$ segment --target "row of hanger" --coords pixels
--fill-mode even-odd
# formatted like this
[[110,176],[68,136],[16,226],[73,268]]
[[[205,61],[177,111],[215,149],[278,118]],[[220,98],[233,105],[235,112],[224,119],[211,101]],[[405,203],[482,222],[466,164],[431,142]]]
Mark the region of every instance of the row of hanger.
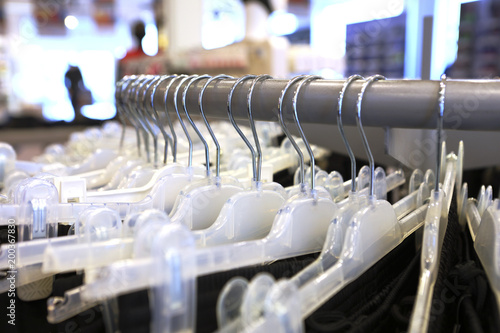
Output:
[[[115,128],[106,144],[120,146],[109,155],[101,148],[72,166],[19,164],[7,173],[4,183],[9,185],[11,201],[0,206],[3,216],[16,216],[22,242],[16,243],[17,287],[53,278],[54,274],[70,271],[85,271],[85,284],[67,292],[63,298],[51,298],[48,305],[49,321],[60,322],[100,303],[110,309],[113,297],[145,288],[151,288],[152,330],[159,333],[194,329],[195,277],[309,253],[321,252],[315,262],[289,280],[274,281],[269,275],[258,275],[251,281],[233,279],[219,296],[218,319],[222,331],[268,331],[272,329],[289,332],[302,332],[302,320],[401,243],[408,236],[423,226],[421,273],[417,298],[409,329],[412,333],[426,331],[430,312],[430,303],[439,265],[440,253],[455,185],[461,222],[467,221],[479,255],[498,299],[498,247],[495,242],[498,228],[498,201],[492,202],[491,188],[482,192],[478,202],[467,198],[467,185],[461,186],[463,144],[459,146],[458,155],[448,154],[439,135],[436,173],[415,170],[410,177],[408,195],[392,205],[386,199],[387,192],[403,184],[406,179],[400,170],[386,176],[383,169],[376,167],[362,126],[361,113],[364,95],[372,84],[385,78],[379,75],[366,78],[354,74],[346,80],[338,97],[337,124],[351,161],[351,181],[344,182],[339,172],[326,173],[315,166],[315,154],[300,125],[297,101],[304,86],[321,77],[314,76],[298,76],[287,82],[278,101],[279,123],[287,139],[277,153],[262,148],[257,124],[252,115],[252,99],[255,85],[272,77],[249,75],[236,79],[225,75],[213,76],[170,75],[166,76],[127,76],[117,84],[116,103],[123,130],[118,136]],[[225,170],[221,162],[221,145],[203,110],[203,97],[207,87],[228,78],[234,81],[227,99],[228,118],[251,154],[251,177],[246,177],[248,172]],[[364,80],[356,105],[356,121],[369,162],[356,176],[356,161],[343,130],[342,111],[344,94],[355,80]],[[100,177],[122,167],[129,172],[133,168],[125,161],[143,152],[148,163],[135,171],[143,171],[129,187],[111,190]],[[263,160],[272,161],[271,170],[293,167],[297,160],[290,148],[298,155],[297,185],[289,188],[262,178]],[[198,108],[206,131],[212,139],[215,150],[215,168],[210,168],[213,157],[203,131],[187,110],[186,96],[190,87],[198,81],[205,82],[198,97]],[[235,91],[244,81],[252,81],[247,96],[247,114],[250,130],[246,131],[235,122],[232,107],[232,98]],[[172,92],[178,123],[187,141],[181,144],[168,109],[160,114],[153,103],[158,87],[166,81],[164,100]],[[291,118],[299,133],[300,141],[291,135],[287,124],[285,100],[291,96],[292,100]],[[440,84],[438,135],[442,129],[446,80],[444,76]],[[54,238],[58,221],[72,222],[71,235]],[[197,149],[181,116],[180,108],[199,139],[202,149]],[[0,268],[9,269],[8,247],[3,244],[0,255]],[[85,169],[100,157],[108,158],[106,168]],[[178,147],[185,147],[187,164],[179,163]],[[39,171],[38,176],[26,179],[20,175],[28,169]],[[135,145],[135,155],[125,152],[127,145]],[[108,331],[113,331],[114,319],[107,318]],[[89,183],[96,188],[100,186],[102,191],[86,191]],[[127,131],[126,121],[133,125],[132,135]],[[204,160],[205,167],[197,166],[194,161]],[[225,304],[242,304],[238,307],[224,308]],[[45,156],[39,161],[50,161],[52,157]],[[61,203],[63,196],[71,202]],[[0,289],[7,285],[0,281]]]

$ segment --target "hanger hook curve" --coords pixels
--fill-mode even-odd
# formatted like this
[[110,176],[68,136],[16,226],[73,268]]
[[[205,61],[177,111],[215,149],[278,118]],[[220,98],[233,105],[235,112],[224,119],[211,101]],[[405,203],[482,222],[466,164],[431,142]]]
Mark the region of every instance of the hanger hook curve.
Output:
[[227,104],[228,116],[233,126],[245,143],[251,152],[252,157],[253,177],[255,181],[257,176],[256,154],[255,150],[252,145],[236,123],[233,116],[232,107],[232,101],[234,92],[238,85],[243,82],[252,79],[256,78],[256,75],[245,75],[237,80],[233,85],[229,93],[228,98]]
[[165,143],[164,152],[163,164],[167,164],[168,150],[168,144],[173,145],[172,138],[165,130],[161,122],[161,118],[156,108],[154,103],[154,99],[157,89],[161,83],[169,79],[176,77],[176,75],[162,75],[158,81],[155,84],[152,89],[151,98],[150,104],[159,127],[162,134],[164,138]]
[[298,117],[297,107],[298,97],[301,89],[304,84],[312,81],[322,79],[321,76],[312,75],[306,77],[301,80],[296,89],[293,98],[292,102],[293,108],[294,119],[300,135],[305,145],[307,150],[310,157],[311,169],[311,191],[315,190],[315,160],[313,152],[300,124]]
[[357,104],[356,121],[358,130],[362,138],[363,145],[366,153],[368,155],[370,171],[370,175],[369,194],[371,198],[374,193],[374,159],[370,148],[362,125],[361,118],[361,110],[362,102],[366,89],[374,82],[380,80],[385,80],[385,77],[377,74],[367,78],[365,83],[364,83],[358,96]]
[[357,174],[356,165],[356,160],[353,152],[349,144],[346,136],[344,131],[342,119],[342,110],[344,95],[348,88],[354,81],[359,80],[364,80],[363,76],[355,74],[356,75],[352,75],[345,81],[339,94],[337,109],[337,124],[343,141],[346,147],[351,164],[351,192],[355,193],[356,189],[356,172]]
[[256,167],[256,175],[255,177],[257,182],[261,182],[262,166],[262,152],[255,124],[252,113],[252,109],[251,104],[255,85],[262,80],[272,79],[272,76],[265,74],[259,76],[253,80],[252,84],[248,92],[247,99],[247,108],[248,116],[257,152]]
[[[299,75],[289,80],[286,85],[281,92],[278,102],[278,116],[281,127],[283,131],[296,151],[298,155],[299,159],[299,181],[301,185],[305,184],[304,158],[303,153],[288,129],[284,121],[283,112],[283,102],[286,94],[289,88],[295,83],[308,76],[306,75]],[[304,190],[304,188],[301,189]]]
[[[187,75],[183,74],[181,75],[174,75],[174,76],[165,89],[164,100],[165,109],[165,113],[170,130],[171,131],[173,140],[172,139],[173,144],[172,148],[173,162],[177,162],[177,136],[174,128],[173,123],[168,110],[168,105],[167,101],[169,92],[174,82],[185,77],[187,77]],[[175,97],[174,99],[174,104],[175,102]]]
[[441,77],[439,93],[439,105],[438,112],[437,135],[437,155],[436,172],[436,176],[435,191],[437,192],[439,189],[440,175],[441,165],[442,143],[443,118],[444,113],[446,84],[447,77],[444,73]]
[[203,135],[194,122],[188,112],[186,103],[187,93],[192,84],[200,80],[204,79],[208,79],[212,76],[205,74],[196,77],[190,80],[186,86],[183,91],[182,98],[183,109],[189,122],[202,142],[204,146],[205,150],[206,168],[206,172],[207,178],[210,174],[210,162],[209,149],[208,144]]
[[228,79],[234,79],[234,77],[228,75],[220,74],[208,79],[204,86],[202,88],[199,95],[198,103],[200,112],[207,128],[213,140],[216,147],[216,178],[220,178],[220,157],[221,153],[220,149],[220,145],[207,119],[205,113],[203,109],[203,97],[206,89],[211,82],[215,80]]

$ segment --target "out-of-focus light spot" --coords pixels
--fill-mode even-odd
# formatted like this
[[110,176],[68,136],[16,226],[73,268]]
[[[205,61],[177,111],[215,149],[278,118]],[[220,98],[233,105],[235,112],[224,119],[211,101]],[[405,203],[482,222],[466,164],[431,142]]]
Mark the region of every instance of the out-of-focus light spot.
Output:
[[122,59],[126,56],[127,52],[126,48],[122,46],[119,46],[115,48],[113,53],[116,59]]
[[277,36],[282,36],[291,34],[295,32],[298,28],[298,19],[294,14],[282,11],[274,11],[270,16],[268,20],[269,30],[270,33]]
[[145,28],[146,35],[143,39],[141,44],[144,52],[145,53],[150,56],[155,56],[158,52],[158,32],[157,27],[153,24],[147,24]]
[[88,118],[101,120],[110,119],[114,117],[116,113],[115,107],[112,103],[106,102],[101,102],[99,103],[95,103],[91,105],[86,105],[81,108],[81,111],[84,116]]
[[71,30],[72,30],[76,29],[79,24],[79,21],[75,16],[69,15],[64,19],[64,23],[67,28]]
[[67,100],[62,100],[55,103],[48,103],[43,106],[43,114],[44,118],[50,121],[64,121],[68,122],[73,121],[75,116],[73,108],[71,103]]

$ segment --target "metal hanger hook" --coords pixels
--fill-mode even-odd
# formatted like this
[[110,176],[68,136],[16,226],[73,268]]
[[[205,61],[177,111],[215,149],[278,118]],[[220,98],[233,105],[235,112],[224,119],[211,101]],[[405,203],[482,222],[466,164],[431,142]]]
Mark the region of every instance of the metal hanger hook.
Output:
[[117,115],[121,123],[122,127],[122,131],[121,133],[119,146],[120,150],[123,149],[124,142],[127,124],[126,121],[126,116],[125,116],[122,104],[121,95],[124,84],[128,84],[128,80],[129,80],[127,76],[125,76],[117,83],[115,91],[115,106],[117,111]]
[[187,75],[174,75],[174,76],[165,89],[164,97],[165,113],[170,130],[171,131],[173,140],[172,139],[173,144],[172,148],[173,162],[177,162],[177,136],[171,119],[168,110],[168,105],[167,101],[169,92],[171,87],[173,83],[182,78],[187,77]]
[[252,99],[255,85],[262,80],[272,79],[272,76],[265,74],[267,75],[260,75],[254,79],[250,88],[248,92],[247,99],[247,109],[249,121],[253,136],[256,148],[256,157],[257,155],[256,164],[256,175],[255,177],[257,182],[261,182],[262,168],[262,152],[259,140],[258,135],[252,113]]
[[304,78],[308,75],[301,75],[295,77],[288,81],[288,82],[284,88],[281,92],[278,102],[278,116],[281,127],[283,131],[296,151],[299,157],[299,166],[300,170],[299,175],[299,180],[300,184],[304,185],[305,174],[304,165],[304,157],[302,151],[289,131],[284,121],[283,112],[283,102],[286,94],[288,90],[292,85],[298,81],[302,80]]
[[161,118],[158,112],[155,107],[154,99],[158,86],[163,82],[169,79],[172,79],[176,77],[176,75],[162,75],[159,79],[155,84],[152,89],[151,98],[151,108],[153,112],[154,118],[156,118],[157,125],[162,133],[165,142],[164,153],[163,163],[166,164],[168,155],[168,146],[169,142],[172,147],[173,147],[172,137],[166,132],[164,127],[161,122]]
[[342,119],[342,111],[344,95],[348,88],[354,81],[359,80],[364,80],[363,76],[355,74],[349,77],[344,83],[339,95],[337,109],[337,124],[342,138],[347,150],[350,159],[351,165],[351,192],[355,193],[356,189],[356,172],[357,174],[356,165],[356,160],[353,152],[349,144],[346,136],[344,131]]
[[443,118],[444,113],[446,84],[447,77],[444,73],[441,77],[439,93],[439,105],[438,112],[437,135],[437,155],[436,172],[436,176],[435,191],[437,192],[439,189],[440,175],[441,165],[442,143]]
[[233,116],[232,107],[232,101],[234,92],[238,85],[243,82],[252,79],[256,78],[256,75],[245,75],[237,80],[233,85],[229,93],[227,102],[228,116],[233,126],[247,146],[250,149],[252,156],[253,177],[256,181],[257,175],[256,153],[254,148],[247,138],[236,123]]
[[188,141],[188,167],[191,167],[192,165],[193,147],[193,143],[189,133],[180,114],[178,106],[178,99],[180,88],[186,80],[194,80],[199,75],[191,75],[185,77],[181,79],[180,83],[177,86],[175,90],[174,97],[174,107],[180,124],[185,134]]
[[186,102],[187,93],[191,85],[197,81],[204,79],[208,79],[212,77],[206,74],[205,75],[201,75],[191,79],[184,89],[183,91],[182,98],[183,109],[189,122],[195,131],[202,142],[204,146],[205,150],[206,168],[206,172],[207,178],[210,174],[210,162],[209,149],[208,144],[203,135],[194,122],[188,112]]
[[366,79],[366,82],[364,83],[358,96],[357,104],[356,121],[358,130],[362,138],[363,145],[366,153],[368,156],[370,171],[369,196],[372,197],[374,193],[374,159],[370,148],[362,125],[361,118],[361,110],[363,98],[366,90],[373,82],[380,80],[385,80],[386,78],[381,75],[373,75]]
[[293,108],[294,118],[300,135],[305,145],[307,150],[310,157],[311,171],[311,191],[315,190],[315,160],[313,152],[300,124],[298,117],[297,107],[298,99],[299,94],[301,89],[305,83],[320,79],[323,77],[319,76],[312,75],[304,78],[298,85],[295,91],[292,102]]
[[221,157],[220,145],[207,119],[204,112],[203,107],[203,97],[206,89],[211,82],[215,80],[228,79],[234,79],[234,77],[227,75],[221,74],[208,79],[207,81],[200,91],[198,102],[200,112],[207,128],[211,136],[216,147],[216,178],[220,178],[220,155]]

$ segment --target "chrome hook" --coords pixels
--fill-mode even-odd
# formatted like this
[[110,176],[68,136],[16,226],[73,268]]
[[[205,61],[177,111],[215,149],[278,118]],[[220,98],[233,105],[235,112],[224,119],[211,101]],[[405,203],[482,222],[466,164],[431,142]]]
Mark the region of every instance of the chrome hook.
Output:
[[139,81],[134,91],[132,98],[131,109],[135,110],[135,113],[144,130],[145,146],[147,157],[148,164],[151,162],[150,154],[149,139],[149,135],[150,133],[153,139],[154,148],[156,151],[157,141],[157,137],[154,132],[154,131],[143,112],[143,108],[141,108],[141,92],[154,77],[149,75],[142,75],[138,81]]
[[366,82],[364,83],[358,96],[357,104],[356,121],[359,133],[361,135],[364,148],[369,160],[370,174],[369,194],[371,198],[374,193],[374,159],[370,148],[362,125],[361,118],[361,109],[363,97],[365,92],[369,85],[376,81],[381,80],[387,79],[381,75],[373,75],[366,79]]
[[191,167],[192,165],[193,145],[192,140],[179,112],[178,105],[178,96],[180,89],[180,88],[185,81],[194,79],[199,76],[197,75],[190,75],[192,76],[187,76],[181,79],[180,83],[177,86],[175,90],[174,97],[174,107],[179,120],[181,126],[187,138],[188,142],[188,153],[189,151],[188,160],[188,167]]
[[203,109],[203,96],[206,89],[211,82],[215,80],[226,79],[234,79],[234,77],[222,74],[220,74],[209,79],[202,88],[200,92],[198,103],[201,115],[210,134],[213,140],[216,147],[216,177],[219,178],[220,176],[220,155],[221,155],[219,143],[211,127],[208,122]]
[[122,125],[122,129],[119,146],[120,150],[123,149],[124,140],[127,126],[126,119],[123,108],[122,101],[122,95],[121,97],[123,87],[124,85],[129,83],[129,78],[125,75],[121,80],[117,82],[115,90],[115,106],[117,111],[117,115]]
[[295,91],[292,102],[294,114],[294,118],[300,135],[305,145],[307,150],[310,157],[311,169],[311,191],[315,189],[315,160],[313,152],[307,139],[300,124],[298,117],[297,107],[297,103],[300,90],[305,83],[315,80],[321,79],[323,77],[311,75],[313,76],[308,76],[303,79],[298,85],[297,89]]
[[442,143],[442,138],[443,120],[445,101],[446,82],[447,78],[444,73],[441,77],[439,95],[438,121],[437,128],[437,156],[436,171],[436,175],[435,192],[439,191],[439,186],[441,170],[441,165]]
[[[124,120],[128,120],[130,124],[134,127],[136,134],[136,141],[137,145],[138,155],[141,156],[141,149],[140,151],[141,140],[140,125],[136,121],[135,116],[133,116],[128,108],[128,100],[130,92],[131,86],[138,76],[127,76],[123,78],[126,80],[122,86],[121,91],[117,90],[118,96],[118,100],[120,101],[119,105],[121,106],[122,116]],[[124,138],[125,133],[125,130],[121,131]]]
[[304,158],[303,153],[293,137],[285,124],[283,114],[283,103],[286,93],[291,86],[298,81],[308,76],[305,75],[301,75],[295,77],[288,81],[288,82],[284,88],[281,92],[278,102],[278,115],[279,121],[283,131],[296,151],[299,157],[299,165],[300,169],[299,176],[299,182],[303,185],[305,184],[304,179],[305,181]]
[[[148,142],[146,130],[143,127],[141,120],[137,114],[133,110],[133,97],[137,88],[138,84],[143,80],[143,76],[131,76],[131,81],[128,87],[123,93],[125,94],[124,103],[124,109],[128,116],[129,120],[134,126],[136,130],[137,142],[138,155],[142,157],[141,144],[141,132],[144,137],[146,150],[148,147],[147,142]],[[149,152],[148,154],[148,161],[149,159]]]
[[160,77],[160,78],[153,87],[151,95],[151,107],[158,126],[164,138],[165,143],[163,163],[166,164],[167,162],[168,150],[168,146],[169,142],[172,146],[173,145],[172,141],[172,137],[166,132],[164,127],[161,122],[161,118],[158,112],[155,107],[154,102],[154,98],[157,89],[160,84],[165,81],[176,77],[176,75],[164,75]]
[[239,127],[236,123],[232,111],[232,100],[234,92],[237,86],[244,81],[256,78],[256,75],[245,75],[237,80],[233,85],[229,93],[228,98],[227,104],[228,114],[230,120],[233,126],[250,150],[252,155],[253,177],[256,181],[257,175],[256,152],[252,145],[243,133]]
[[149,82],[145,86],[142,96],[137,97],[141,99],[141,103],[138,107],[138,112],[142,113],[145,122],[153,138],[154,150],[154,166],[157,167],[158,165],[158,133],[154,127],[156,126],[160,132],[160,126],[155,119],[148,111],[146,101],[146,97],[149,89],[161,78],[157,76],[153,76],[149,79],[144,82]]
[[356,160],[352,150],[345,135],[343,127],[342,116],[342,112],[343,100],[345,93],[353,81],[358,80],[364,80],[364,77],[355,74],[349,77],[344,83],[339,95],[337,109],[338,110],[337,117],[337,124],[342,138],[347,150],[350,159],[351,165],[351,192],[355,193],[356,189],[356,172],[357,174],[356,165]]
[[209,79],[211,76],[205,74],[205,75],[198,76],[189,81],[189,82],[183,90],[182,101],[184,111],[188,120],[202,142],[205,148],[206,170],[206,175],[209,176],[210,174],[210,160],[208,143],[207,142],[190,116],[187,110],[186,101],[187,92],[190,86],[197,81],[204,79]]
[[188,76],[186,75],[174,75],[174,78],[170,81],[165,90],[164,98],[165,112],[165,113],[169,127],[171,131],[173,140],[172,141],[173,146],[172,147],[173,163],[177,162],[177,137],[170,115],[168,111],[167,100],[169,91],[173,83],[179,79],[186,77]]
[[254,79],[248,93],[247,98],[247,109],[249,121],[253,136],[256,147],[257,154],[256,155],[256,173],[255,177],[257,182],[261,182],[262,166],[262,152],[255,124],[252,113],[251,107],[251,103],[255,86],[259,81],[268,79],[272,79],[272,76],[268,75],[260,75]]

